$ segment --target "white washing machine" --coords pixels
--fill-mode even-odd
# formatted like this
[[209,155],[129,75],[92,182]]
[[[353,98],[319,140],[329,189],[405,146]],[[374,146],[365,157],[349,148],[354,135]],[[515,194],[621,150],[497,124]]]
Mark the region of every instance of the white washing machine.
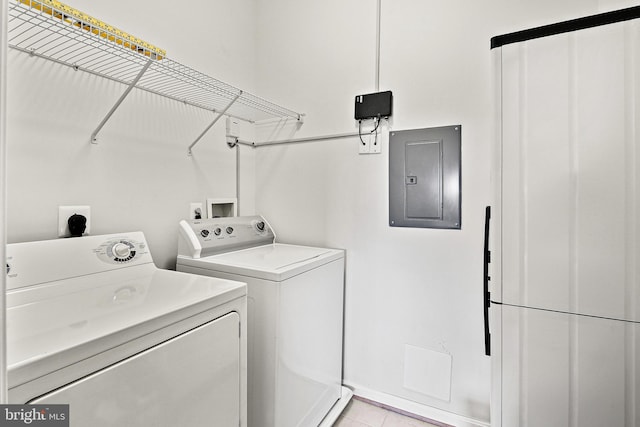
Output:
[[153,263],[144,235],[140,232],[85,237],[13,244],[7,245],[7,334],[9,403],[52,404],[69,404],[71,426],[246,426],[246,284],[238,282],[158,269]]
[[344,282],[344,251],[340,250],[275,243],[275,236],[267,222],[260,216],[183,221],[179,225],[179,236],[177,270],[187,272],[246,282],[248,286],[248,419],[249,427],[280,427],[332,425],[351,397],[351,392],[342,385],[343,302]]

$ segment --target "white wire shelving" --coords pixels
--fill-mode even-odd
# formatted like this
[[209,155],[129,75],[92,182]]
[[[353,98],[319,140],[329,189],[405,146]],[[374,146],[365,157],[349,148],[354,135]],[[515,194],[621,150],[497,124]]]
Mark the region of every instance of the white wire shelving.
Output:
[[10,48],[125,84],[128,88],[91,135],[90,141],[96,143],[98,133],[133,87],[216,113],[214,121],[189,147],[189,151],[222,115],[233,117],[252,123],[272,119],[289,119],[302,121],[304,115],[242,90],[168,58],[162,51],[88,16],[71,14],[67,6],[52,0],[10,0],[8,18],[8,44]]

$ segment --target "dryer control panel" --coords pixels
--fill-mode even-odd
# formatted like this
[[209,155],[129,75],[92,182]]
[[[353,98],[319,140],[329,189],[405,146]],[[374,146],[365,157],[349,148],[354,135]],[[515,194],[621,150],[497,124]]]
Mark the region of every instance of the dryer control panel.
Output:
[[125,233],[68,238],[29,242],[15,243],[7,245],[7,257],[6,261],[8,290],[79,277],[121,269],[136,265],[146,264],[153,265],[153,261],[143,232],[129,232]]
[[106,240],[96,248],[94,250],[98,258],[108,263],[117,264],[123,264],[131,262],[138,256],[148,252],[146,243],[137,241],[130,238],[117,237],[117,238]]
[[274,243],[275,236],[267,221],[261,216],[246,216],[244,217],[229,217],[180,221],[179,230],[178,255],[196,258],[239,249]]

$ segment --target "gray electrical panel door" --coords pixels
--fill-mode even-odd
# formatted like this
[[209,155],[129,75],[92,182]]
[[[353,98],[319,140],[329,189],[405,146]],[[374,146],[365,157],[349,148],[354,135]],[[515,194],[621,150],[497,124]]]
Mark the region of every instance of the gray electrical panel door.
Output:
[[390,226],[459,229],[461,228],[461,125],[390,132],[389,193],[389,222]]

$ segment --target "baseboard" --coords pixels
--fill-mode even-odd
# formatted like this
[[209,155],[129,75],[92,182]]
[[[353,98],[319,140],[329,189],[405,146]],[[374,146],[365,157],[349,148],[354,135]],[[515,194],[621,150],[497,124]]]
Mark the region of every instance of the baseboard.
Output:
[[473,419],[453,413],[388,394],[369,389],[360,385],[348,382],[343,383],[353,391],[354,396],[363,398],[396,409],[447,425],[458,427],[490,427],[490,423],[483,421]]
[[330,411],[325,417],[322,421],[319,427],[332,427],[346,407],[350,401],[353,395],[352,391],[348,388],[343,386],[341,389],[341,397],[334,405]]

